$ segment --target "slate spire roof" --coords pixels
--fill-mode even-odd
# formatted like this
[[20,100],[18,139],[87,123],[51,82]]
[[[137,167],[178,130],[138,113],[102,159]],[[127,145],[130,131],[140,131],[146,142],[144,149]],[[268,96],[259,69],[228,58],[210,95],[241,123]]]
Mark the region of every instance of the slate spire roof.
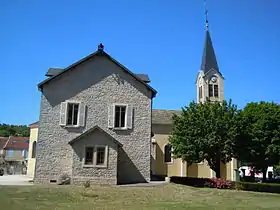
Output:
[[206,10],[205,15],[206,15],[206,19],[205,23],[206,27],[206,35],[205,40],[203,53],[201,66],[201,70],[205,73],[207,73],[210,69],[214,69],[219,72],[219,68],[217,62],[216,56],[214,50],[214,49],[210,35],[208,23],[208,10]]

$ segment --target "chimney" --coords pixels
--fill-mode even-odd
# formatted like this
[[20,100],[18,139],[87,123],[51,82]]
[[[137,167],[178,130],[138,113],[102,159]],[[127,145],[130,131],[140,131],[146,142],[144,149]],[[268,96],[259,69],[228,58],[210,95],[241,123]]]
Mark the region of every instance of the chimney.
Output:
[[103,52],[104,48],[103,44],[101,42],[98,46],[98,51]]

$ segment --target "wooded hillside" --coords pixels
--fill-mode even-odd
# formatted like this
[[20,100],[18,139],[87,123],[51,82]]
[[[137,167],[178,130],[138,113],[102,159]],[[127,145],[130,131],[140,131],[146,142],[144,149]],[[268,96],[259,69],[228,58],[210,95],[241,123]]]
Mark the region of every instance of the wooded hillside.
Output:
[[17,136],[19,136],[28,137],[29,135],[30,130],[29,129],[26,125],[12,125],[4,124],[0,124],[0,137]]

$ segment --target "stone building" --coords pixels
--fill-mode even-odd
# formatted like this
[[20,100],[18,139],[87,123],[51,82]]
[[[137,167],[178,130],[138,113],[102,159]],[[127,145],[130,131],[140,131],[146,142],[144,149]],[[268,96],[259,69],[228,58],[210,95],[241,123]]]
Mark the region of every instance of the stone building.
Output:
[[[64,69],[50,68],[46,75],[47,79],[38,85],[39,89],[42,93],[39,122],[32,124],[31,128],[34,139],[30,145],[28,175],[34,176],[36,183],[43,183],[56,182],[62,174],[70,175],[72,183],[80,183],[89,180],[94,183],[120,184],[124,183],[149,182],[152,177],[162,178],[173,176],[208,177],[215,177],[214,173],[205,162],[194,164],[189,164],[179,159],[173,159],[168,141],[172,126],[172,114],[180,114],[180,110],[162,110],[152,109],[152,100],[157,94],[156,90],[149,85],[150,80],[147,74],[135,74],[105,52],[102,44],[100,44],[97,51]],[[206,35],[201,67],[196,79],[197,102],[203,102],[207,100],[220,101],[224,100],[224,78],[218,66],[208,27],[206,27]],[[236,159],[226,164],[221,164],[221,176],[229,180],[235,180]],[[35,156],[31,157],[34,145],[36,150],[36,165]]]

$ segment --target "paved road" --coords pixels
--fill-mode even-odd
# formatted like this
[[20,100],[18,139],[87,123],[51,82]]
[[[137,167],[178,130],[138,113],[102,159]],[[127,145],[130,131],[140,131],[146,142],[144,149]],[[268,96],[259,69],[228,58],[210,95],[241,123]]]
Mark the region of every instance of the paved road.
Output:
[[0,176],[0,185],[22,185],[20,186],[25,185],[33,185],[33,183],[30,183],[31,178],[24,175],[3,175],[5,176]]

